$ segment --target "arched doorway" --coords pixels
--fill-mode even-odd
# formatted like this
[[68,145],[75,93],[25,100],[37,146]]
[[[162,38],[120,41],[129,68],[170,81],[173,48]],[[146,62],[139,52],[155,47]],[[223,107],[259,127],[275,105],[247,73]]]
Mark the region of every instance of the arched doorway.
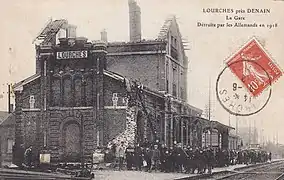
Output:
[[71,162],[76,162],[80,161],[81,143],[80,138],[81,140],[80,128],[78,124],[74,122],[68,122],[70,123],[66,123],[63,128],[63,142],[64,150],[65,160]]

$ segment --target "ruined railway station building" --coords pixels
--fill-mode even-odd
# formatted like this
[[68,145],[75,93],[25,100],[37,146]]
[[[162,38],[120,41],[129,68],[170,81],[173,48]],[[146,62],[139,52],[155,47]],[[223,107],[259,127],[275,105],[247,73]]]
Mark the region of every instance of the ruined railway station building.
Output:
[[[175,141],[184,145],[202,146],[202,134],[209,126],[209,121],[201,118],[202,110],[188,104],[187,91],[188,83],[187,75],[188,60],[185,54],[184,48],[176,19],[172,17],[166,21],[159,34],[155,40],[141,40],[140,9],[136,2],[129,0],[130,12],[130,42],[107,42],[107,36],[104,30],[101,41],[90,42],[85,38],[76,36],[76,27],[63,20],[50,21],[37,39],[41,41],[36,47],[36,74],[18,83],[14,87],[16,102],[15,117],[16,121],[15,148],[33,146],[37,153],[48,152],[51,156],[51,162],[78,161],[83,157],[87,160],[91,160],[92,154],[96,148],[105,146],[122,141],[129,143],[141,143],[147,138],[150,142],[157,139],[171,147]],[[228,131],[232,128],[213,121],[213,128],[217,130],[217,146],[222,145],[226,149],[228,145]]]

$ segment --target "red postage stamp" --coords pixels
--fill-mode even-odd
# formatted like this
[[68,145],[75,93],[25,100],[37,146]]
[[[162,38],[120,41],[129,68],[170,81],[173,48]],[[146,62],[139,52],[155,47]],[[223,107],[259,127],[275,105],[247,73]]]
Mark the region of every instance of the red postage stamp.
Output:
[[245,87],[249,90],[254,97],[258,96],[265,89],[279,78],[282,74],[280,68],[276,65],[265,51],[261,44],[257,41],[258,40],[254,38],[250,41],[234,55],[228,60],[227,65],[236,76],[243,82]]

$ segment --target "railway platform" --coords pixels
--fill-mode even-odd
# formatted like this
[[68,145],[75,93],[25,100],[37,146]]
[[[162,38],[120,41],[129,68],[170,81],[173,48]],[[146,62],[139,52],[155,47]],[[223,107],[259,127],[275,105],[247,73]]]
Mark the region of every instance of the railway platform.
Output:
[[[106,169],[102,170],[97,170],[93,171],[95,175],[95,179],[98,180],[131,180],[135,178],[135,179],[140,180],[179,180],[194,179],[205,178],[209,176],[209,174],[195,174],[175,173],[154,172],[148,173],[150,172],[131,171],[121,170],[123,171],[118,171]],[[268,163],[262,163],[246,165],[244,164],[234,165],[226,167],[215,168],[212,170],[212,174],[220,174],[224,172],[233,172],[238,169],[239,170],[246,168],[257,166],[264,164],[268,164],[271,162],[266,162]],[[272,160],[272,162],[281,161],[283,160],[281,159],[274,159],[276,160]]]

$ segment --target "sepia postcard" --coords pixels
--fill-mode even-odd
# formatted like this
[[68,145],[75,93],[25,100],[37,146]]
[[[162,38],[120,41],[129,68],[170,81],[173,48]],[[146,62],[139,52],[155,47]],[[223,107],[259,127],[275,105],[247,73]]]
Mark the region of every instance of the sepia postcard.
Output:
[[109,180],[155,179],[159,180],[204,179],[219,179],[276,180],[284,179],[284,133],[283,129],[284,93],[283,69],[284,65],[284,0],[242,0],[236,1],[214,0],[36,0],[2,1],[0,8],[1,38],[0,52],[1,56],[0,77],[0,179],[86,179]]

